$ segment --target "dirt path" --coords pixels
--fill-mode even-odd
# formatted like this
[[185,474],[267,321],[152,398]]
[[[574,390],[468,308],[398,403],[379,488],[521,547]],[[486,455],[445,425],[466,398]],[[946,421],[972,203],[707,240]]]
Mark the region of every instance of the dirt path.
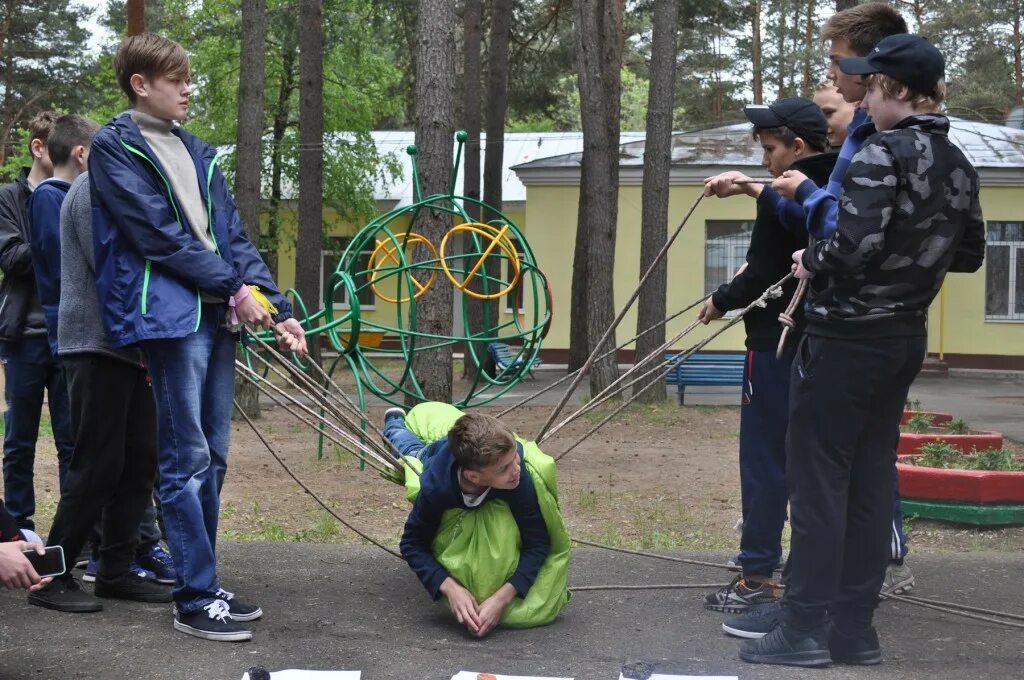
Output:
[[[670,403],[657,407],[631,408],[573,451],[559,463],[560,498],[570,531],[575,536],[623,546],[672,549],[731,549],[739,542],[734,527],[740,515],[737,461],[739,410],[733,407],[679,407]],[[227,538],[288,541],[339,542],[361,541],[335,522],[285,474],[244,422],[234,424],[231,457],[222,499],[222,534]],[[361,472],[348,454],[342,458],[329,446],[322,460],[316,461],[316,436],[281,409],[269,409],[258,423],[296,474],[342,516],[377,538],[396,542],[408,510],[401,488],[380,478],[372,469]],[[983,530],[912,519],[908,523],[914,550],[1024,550],[1024,527]],[[56,457],[48,436],[42,436],[37,466],[38,524],[45,533],[56,506]],[[533,437],[550,411],[547,407],[524,407],[506,418],[515,431]],[[557,455],[598,420],[584,417],[545,443],[545,451]],[[379,421],[382,411],[371,413]]]

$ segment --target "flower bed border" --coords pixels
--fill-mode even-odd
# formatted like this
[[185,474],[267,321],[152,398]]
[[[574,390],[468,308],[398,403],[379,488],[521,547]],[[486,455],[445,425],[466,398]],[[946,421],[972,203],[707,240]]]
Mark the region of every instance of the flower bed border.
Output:
[[908,499],[983,504],[1018,504],[1024,506],[1024,472],[971,470],[935,468],[898,463],[897,467],[901,497]]
[[1020,524],[1024,524],[1024,505],[1011,504],[995,505],[915,500],[903,498],[902,507],[905,516],[909,516],[968,524],[990,526]]
[[897,456],[902,457],[921,453],[921,447],[929,443],[944,442],[949,444],[963,452],[969,454],[975,449],[979,451],[993,449],[1001,449],[1003,445],[1003,435],[999,431],[979,431],[969,434],[963,434],[915,433],[901,432],[897,449]]
[[953,420],[953,414],[944,412],[922,411],[904,410],[901,417],[900,425],[902,426],[907,424],[911,418],[919,415],[923,415],[930,418],[933,425],[940,426],[945,425]]

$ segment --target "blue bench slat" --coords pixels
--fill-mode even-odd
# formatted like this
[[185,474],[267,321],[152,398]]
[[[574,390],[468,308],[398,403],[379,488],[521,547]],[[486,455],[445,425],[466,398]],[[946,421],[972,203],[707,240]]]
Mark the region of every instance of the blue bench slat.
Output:
[[[676,365],[666,376],[666,383],[678,386],[680,404],[684,404],[684,393],[687,385],[714,386],[742,385],[743,374],[746,358],[746,354],[694,354]],[[666,362],[679,355],[666,354]]]

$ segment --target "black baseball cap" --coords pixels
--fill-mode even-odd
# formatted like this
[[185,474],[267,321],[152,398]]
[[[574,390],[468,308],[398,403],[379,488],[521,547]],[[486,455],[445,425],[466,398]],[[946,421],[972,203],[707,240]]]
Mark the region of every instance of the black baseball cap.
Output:
[[937,84],[944,76],[945,63],[941,52],[922,36],[909,34],[899,34],[886,37],[866,56],[840,59],[838,65],[843,72],[850,75],[864,75],[881,73],[891,77],[915,91],[925,95],[934,95]]
[[824,114],[818,105],[808,99],[796,97],[782,99],[770,105],[748,105],[744,107],[744,114],[756,128],[766,128],[787,127],[811,146],[820,150],[828,149],[828,124]]

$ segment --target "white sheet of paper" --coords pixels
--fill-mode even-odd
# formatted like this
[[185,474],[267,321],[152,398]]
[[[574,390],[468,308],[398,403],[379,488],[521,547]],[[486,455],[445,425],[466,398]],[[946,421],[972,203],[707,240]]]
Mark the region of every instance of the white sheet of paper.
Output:
[[[496,674],[491,674],[498,680],[573,680],[573,678],[559,678],[535,676],[515,676]],[[453,676],[451,680],[478,680],[479,672],[460,671],[459,673]]]
[[[361,680],[361,671],[316,671],[292,669],[289,669],[270,673],[272,680]],[[242,675],[242,680],[250,680],[248,672]]]
[[[682,675],[653,674],[649,678],[649,680],[738,680],[738,676],[704,676]],[[619,680],[631,680],[620,674]]]

